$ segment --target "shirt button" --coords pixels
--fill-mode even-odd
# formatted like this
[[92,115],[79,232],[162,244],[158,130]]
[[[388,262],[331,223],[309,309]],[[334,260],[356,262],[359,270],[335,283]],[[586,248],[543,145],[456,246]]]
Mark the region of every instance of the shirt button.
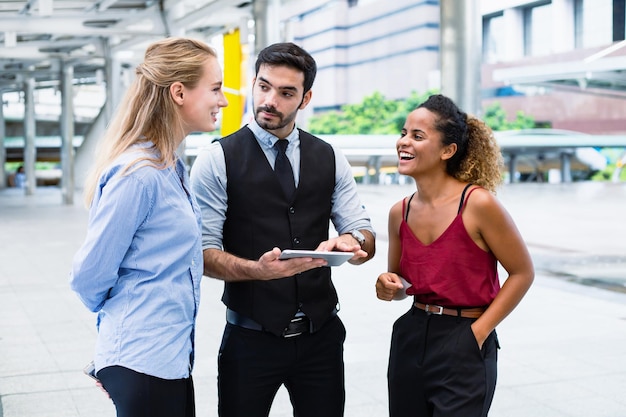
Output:
[[299,245],[300,243],[300,239],[298,238],[294,238],[293,241],[294,245]]
[[289,213],[292,214],[296,213],[295,212],[295,208],[294,207],[290,207],[289,209]]

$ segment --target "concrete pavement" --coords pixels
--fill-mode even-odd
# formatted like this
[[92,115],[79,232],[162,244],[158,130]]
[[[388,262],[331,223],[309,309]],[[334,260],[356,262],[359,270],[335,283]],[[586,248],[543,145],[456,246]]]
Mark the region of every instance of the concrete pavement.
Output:
[[[545,417],[626,417],[626,293],[620,288],[626,280],[626,184],[507,184],[498,195],[513,217],[530,248],[538,270],[535,284],[517,309],[498,327],[500,342],[498,385],[490,417],[540,416]],[[82,367],[91,359],[96,335],[94,315],[87,311],[68,287],[68,274],[72,257],[84,238],[87,215],[78,195],[74,206],[62,206],[59,188],[38,188],[35,196],[25,196],[17,189],[0,190],[0,417],[115,417],[114,406],[82,372]],[[334,269],[334,279],[341,301],[341,317],[349,333],[345,344],[347,417],[386,416],[386,368],[392,322],[410,307],[409,301],[387,303],[375,299],[374,284],[377,275],[386,269],[386,221],[388,209],[398,199],[413,192],[413,186],[360,186],[360,193],[378,232],[378,255],[367,264],[357,267],[346,265]],[[198,416],[217,416],[216,361],[224,320],[224,308],[220,300],[222,283],[206,278],[202,285],[202,301],[198,319],[197,361],[194,373]],[[270,416],[283,417],[292,415],[285,390],[280,390]]]

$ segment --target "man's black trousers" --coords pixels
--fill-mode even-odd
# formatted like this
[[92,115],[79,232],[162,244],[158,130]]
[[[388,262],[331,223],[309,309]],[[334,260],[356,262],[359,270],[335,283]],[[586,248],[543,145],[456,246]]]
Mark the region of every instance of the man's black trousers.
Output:
[[283,338],[267,332],[248,329],[227,323],[225,329],[218,359],[218,390],[219,402],[218,409],[220,417],[264,417],[268,416],[274,397],[283,383],[289,393],[295,417],[343,417],[345,399],[343,349],[346,331],[339,317],[334,316],[316,333],[306,333],[290,338]]

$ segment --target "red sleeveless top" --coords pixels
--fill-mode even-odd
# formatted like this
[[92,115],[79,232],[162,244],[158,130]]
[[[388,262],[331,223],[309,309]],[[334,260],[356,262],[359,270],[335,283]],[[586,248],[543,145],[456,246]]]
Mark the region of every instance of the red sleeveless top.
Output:
[[447,307],[480,307],[489,305],[501,289],[497,271],[497,260],[491,251],[486,252],[473,241],[465,228],[462,217],[462,213],[471,194],[476,188],[471,190],[464,201],[466,188],[462,193],[458,214],[442,235],[428,245],[424,245],[413,233],[407,224],[408,212],[405,201],[403,201],[403,218],[399,231],[401,244],[400,273],[412,286],[407,289],[406,294],[415,296],[416,301],[426,304],[432,304]]

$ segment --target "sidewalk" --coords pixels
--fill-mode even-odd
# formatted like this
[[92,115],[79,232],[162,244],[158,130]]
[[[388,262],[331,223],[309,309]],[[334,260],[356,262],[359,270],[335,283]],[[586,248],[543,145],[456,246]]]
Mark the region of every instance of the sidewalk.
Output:
[[[498,196],[514,218],[533,254],[551,273],[539,270],[534,285],[519,307],[498,327],[500,343],[498,385],[490,417],[626,417],[626,293],[577,284],[554,276],[557,272],[579,282],[594,276],[626,281],[626,184],[590,185],[516,184],[503,187]],[[35,196],[24,196],[20,190],[0,190],[0,400],[0,417],[114,417],[114,406],[81,371],[91,358],[96,335],[94,315],[87,311],[67,286],[71,259],[83,240],[88,215],[77,195],[74,206],[62,206],[59,188],[38,188]],[[413,186],[360,186],[360,193],[378,232],[378,253],[374,259],[359,267],[345,265],[334,269],[334,280],[341,302],[341,315],[348,332],[345,348],[347,417],[382,417],[387,415],[386,370],[392,322],[409,308],[410,301],[386,303],[376,299],[373,285],[378,274],[386,269],[387,211],[396,200],[413,192]],[[205,278],[198,320],[196,367],[194,371],[198,417],[217,416],[216,359],[224,323],[224,307],[220,301],[222,283]],[[285,390],[280,390],[270,416],[285,417],[292,415]]]

